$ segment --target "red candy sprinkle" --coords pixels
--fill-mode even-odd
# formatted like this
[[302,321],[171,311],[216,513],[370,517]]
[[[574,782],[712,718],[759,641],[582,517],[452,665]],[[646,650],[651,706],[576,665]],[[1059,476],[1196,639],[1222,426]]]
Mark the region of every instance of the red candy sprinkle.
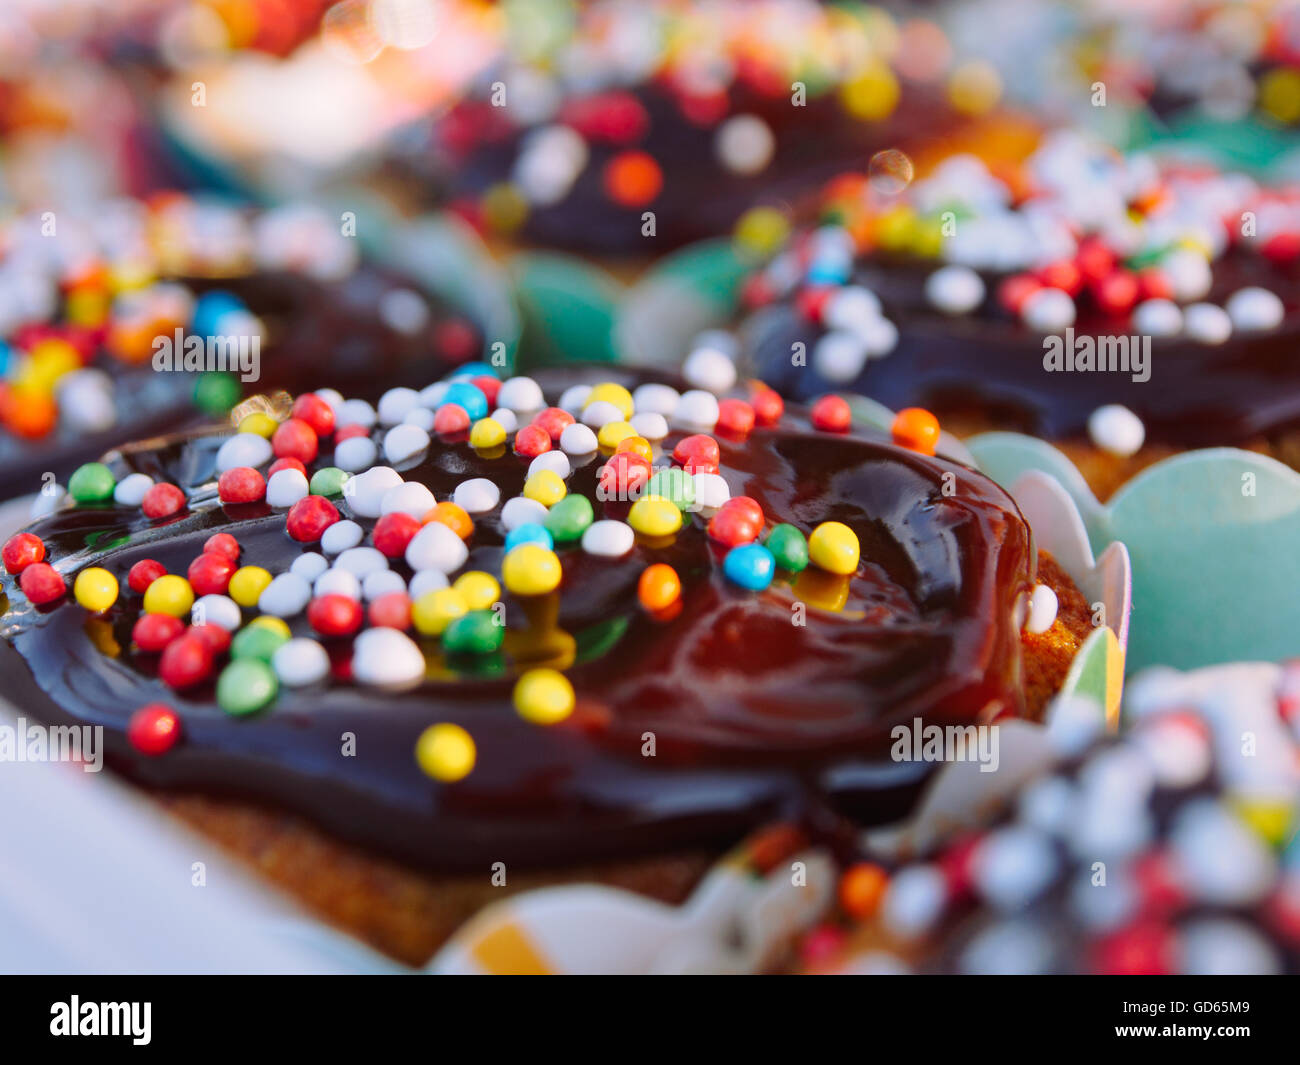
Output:
[[650,462],[642,455],[631,452],[617,452],[600,468],[597,496],[600,501],[632,501],[638,496],[651,475],[652,469]]
[[1074,261],[1067,259],[1053,262],[1046,265],[1038,272],[1038,279],[1045,286],[1063,290],[1073,297],[1078,295],[1083,286],[1083,273]]
[[538,426],[546,431],[553,444],[557,444],[565,428],[574,423],[574,417],[566,411],[555,407],[548,407],[537,414],[531,424]]
[[826,305],[831,295],[837,291],[835,287],[827,285],[811,285],[803,288],[797,295],[795,299],[795,307],[803,317],[816,324],[821,322]]
[[754,525],[761,529],[765,519],[761,506],[753,497],[743,496],[735,496],[727,500],[721,509],[726,509],[738,512]]
[[1103,314],[1117,316],[1128,314],[1137,302],[1140,292],[1139,282],[1135,274],[1126,270],[1116,270],[1094,284],[1092,291],[1094,300]]
[[353,634],[361,625],[363,613],[360,603],[350,597],[339,594],[328,594],[312,599],[307,608],[307,619],[312,628],[322,636],[331,637],[339,637]]
[[221,503],[236,504],[249,503],[261,501],[265,496],[265,480],[257,470],[249,467],[235,467],[220,475],[218,482],[218,492]]
[[19,579],[19,585],[24,594],[33,604],[44,605],[52,602],[64,595],[66,588],[64,580],[54,568],[45,562],[34,562],[24,568]]
[[728,398],[720,401],[717,429],[734,436],[743,437],[748,435],[754,427],[756,420],[756,412],[750,404],[740,399]]
[[303,393],[296,398],[291,409],[291,416],[308,424],[318,436],[327,436],[335,430],[335,415],[329,404],[321,397],[313,393]]
[[371,603],[368,611],[369,621],[372,626],[393,628],[402,631],[409,629],[411,624],[411,600],[405,592],[395,591],[380,596]]
[[181,735],[181,721],[171,708],[160,702],[141,707],[134,712],[128,722],[126,733],[128,741],[138,752],[150,756],[157,756],[165,753],[173,747]]
[[321,496],[309,495],[295,502],[290,508],[286,517],[286,529],[290,537],[298,542],[309,543],[318,541],[326,529],[340,519],[339,511],[328,500]]
[[534,423],[519,429],[515,436],[514,447],[515,452],[524,457],[533,458],[552,449],[552,442],[549,432],[543,427]]
[[338,429],[334,437],[336,446],[346,440],[357,437],[365,437],[369,435],[370,430],[365,426],[358,424],[349,424]]
[[453,403],[445,403],[435,413],[433,428],[440,435],[448,436],[466,431],[470,425],[470,417],[463,407]]
[[1149,267],[1138,272],[1138,281],[1141,300],[1158,299],[1172,299],[1174,295],[1172,285],[1167,275],[1157,267]]
[[707,531],[710,538],[729,547],[733,547],[754,542],[758,537],[763,527],[761,519],[756,523],[745,508],[730,508],[724,505],[709,522]]
[[421,522],[407,513],[393,512],[379,517],[372,534],[372,540],[375,548],[388,558],[397,558],[403,556],[410,541],[422,527]]
[[166,568],[160,563],[152,559],[144,559],[134,564],[128,573],[127,582],[132,591],[142,595],[154,581],[167,573]]
[[225,555],[212,552],[205,552],[191,562],[187,570],[187,578],[196,596],[212,594],[224,595],[229,585],[230,579],[237,566]]
[[696,434],[685,437],[679,441],[672,453],[673,459],[681,465],[686,472],[695,473],[717,473],[720,457],[720,449],[715,439],[705,434]]
[[16,534],[6,541],[2,550],[3,563],[7,572],[11,574],[18,574],[30,565],[42,562],[45,557],[45,549],[41,540],[33,534],[24,532]]
[[1013,315],[1019,315],[1024,304],[1031,296],[1044,286],[1034,277],[1025,273],[1006,278],[999,285],[997,291],[997,300],[1002,307]]
[[292,469],[301,473],[306,477],[308,473],[303,462],[296,458],[290,457],[284,457],[276,460],[269,468],[267,474],[267,481],[277,473],[287,469]]
[[1093,971],[1103,975],[1163,975],[1173,972],[1176,947],[1174,934],[1170,928],[1157,922],[1147,922],[1132,925],[1104,937],[1096,943],[1093,954]]
[[214,656],[224,653],[229,647],[232,641],[230,633],[220,626],[208,623],[204,623],[191,626],[186,637],[198,640],[203,643]]
[[141,504],[142,513],[151,520],[169,517],[181,511],[186,505],[186,497],[183,491],[175,485],[163,482],[152,485],[146,492]]
[[182,690],[202,682],[211,672],[213,664],[213,652],[203,638],[187,634],[168,643],[159,660],[158,673],[164,683],[174,690]]
[[502,384],[501,379],[486,374],[470,378],[470,382],[484,394],[490,409],[495,406],[497,397]]
[[784,412],[784,402],[781,396],[773,389],[761,382],[755,382],[752,394],[752,402],[756,422],[761,425],[773,425],[778,423]]
[[216,533],[205,541],[203,549],[204,553],[216,553],[224,556],[233,562],[238,562],[241,552],[238,542],[231,533]]
[[185,631],[185,624],[178,618],[168,614],[143,614],[135,623],[132,630],[132,640],[140,650],[148,652],[160,652]]
[[813,405],[810,412],[811,421],[814,428],[824,431],[842,433],[848,431],[851,423],[851,410],[846,400],[839,395],[828,395],[820,398]]
[[1075,260],[1086,282],[1096,282],[1102,280],[1114,270],[1116,263],[1115,255],[1102,239],[1091,235],[1080,241]]
[[271,438],[273,453],[279,458],[295,458],[304,463],[310,463],[316,459],[319,449],[319,442],[316,432],[305,420],[290,418],[277,427]]

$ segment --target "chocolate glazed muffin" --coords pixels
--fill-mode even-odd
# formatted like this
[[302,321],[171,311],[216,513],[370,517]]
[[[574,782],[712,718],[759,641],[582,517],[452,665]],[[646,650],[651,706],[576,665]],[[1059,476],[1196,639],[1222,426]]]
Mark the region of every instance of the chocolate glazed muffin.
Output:
[[894,409],[923,406],[959,435],[998,427],[1042,436],[1067,452],[1103,499],[1143,466],[1186,448],[1229,445],[1262,450],[1296,466],[1300,453],[1300,381],[1290,354],[1300,336],[1299,303],[1300,203],[1294,189],[1261,189],[1248,178],[1200,167],[1160,166],[1144,155],[1124,158],[1067,133],[1050,136],[1017,172],[996,178],[974,157],[953,157],[899,196],[884,195],[867,180],[845,179],[827,190],[823,227],[805,235],[751,279],[746,295],[751,310],[739,327],[744,360],[786,395],[804,397],[837,388],[860,392]]
[[[42,490],[51,472],[58,481],[117,443],[211,422],[249,395],[299,387],[305,375],[328,377],[353,393],[377,397],[376,379],[394,383],[427,381],[431,360],[452,366],[481,352],[478,328],[417,288],[417,284],[359,258],[355,241],[343,235],[336,220],[310,207],[286,207],[257,213],[167,194],[147,203],[128,200],[106,203],[97,218],[78,218],[59,212],[54,234],[39,233],[40,219],[22,219],[11,224],[0,274],[9,296],[0,308],[10,340],[0,352],[8,373],[0,388],[0,498]],[[209,340],[201,361],[192,362],[184,341]]]
[[[829,841],[907,814],[933,767],[891,761],[889,728],[898,722],[969,723],[1041,712],[1089,630],[1088,606],[1063,571],[1035,551],[1030,530],[1003,490],[966,466],[898,447],[870,432],[821,432],[765,389],[746,428],[736,405],[630,372],[580,368],[534,379],[442,381],[420,393],[391,389],[368,418],[363,405],[300,395],[290,421],[312,426],[309,467],[316,496],[285,454],[267,484],[250,468],[229,465],[231,432],[197,433],[125,448],[112,460],[116,477],[138,472],[185,491],[184,507],[161,521],[125,505],[66,506],[5,544],[7,605],[0,654],[14,703],[47,722],[102,724],[109,763],[338,925],[406,962],[421,963],[472,911],[514,889],[595,879],[679,902],[712,859],[750,830],[789,817]],[[1056,616],[1022,633],[1026,600],[1039,581],[1055,591]],[[305,459],[302,427],[275,438]],[[564,384],[562,400],[602,433],[552,406]],[[505,863],[507,888],[491,886],[493,863]],[[402,471],[372,465],[378,451]],[[355,471],[345,488],[337,463]],[[610,456],[614,436],[631,442]]]

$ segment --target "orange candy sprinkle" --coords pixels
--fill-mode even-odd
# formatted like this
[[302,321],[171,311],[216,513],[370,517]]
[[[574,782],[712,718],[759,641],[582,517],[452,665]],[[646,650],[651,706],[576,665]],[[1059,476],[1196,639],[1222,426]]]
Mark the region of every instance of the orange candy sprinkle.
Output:
[[422,524],[428,524],[432,522],[439,522],[449,527],[462,539],[467,539],[473,532],[473,522],[468,513],[460,506],[451,501],[438,503],[422,517]]
[[628,151],[618,155],[609,161],[604,172],[604,187],[609,197],[621,206],[632,208],[643,206],[654,200],[662,189],[663,181],[662,170],[651,155],[639,151]]
[[15,435],[29,439],[35,439],[45,436],[53,430],[57,421],[57,405],[51,394],[31,389],[15,389],[0,384],[0,421]]
[[658,563],[650,566],[642,573],[638,583],[638,597],[643,607],[653,612],[662,610],[673,604],[681,595],[681,582],[675,570],[667,564]]
[[939,440],[940,430],[938,419],[930,412],[923,408],[905,408],[897,414],[891,428],[892,436],[895,443],[927,455],[934,455]]
[[652,446],[648,440],[640,436],[629,436],[619,441],[615,448],[615,453],[626,452],[634,453],[649,461],[653,461],[653,451]]
[[859,921],[865,920],[875,915],[889,882],[889,877],[883,868],[873,863],[861,862],[855,864],[845,871],[839,882],[839,899],[842,908],[849,917]]

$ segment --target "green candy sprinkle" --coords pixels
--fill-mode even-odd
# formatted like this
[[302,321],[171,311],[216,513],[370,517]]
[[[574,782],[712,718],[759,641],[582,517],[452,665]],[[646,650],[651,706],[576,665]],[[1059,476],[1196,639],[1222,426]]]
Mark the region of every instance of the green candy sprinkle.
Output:
[[236,377],[228,373],[210,372],[201,374],[196,383],[193,396],[195,405],[203,412],[212,415],[224,415],[239,402],[241,395],[240,383]]
[[571,494],[566,496],[550,508],[544,521],[544,525],[556,542],[569,542],[579,539],[594,519],[594,512],[591,502],[583,495]]
[[807,567],[809,560],[809,553],[807,541],[803,533],[793,525],[784,523],[774,526],[763,543],[773,555],[778,567],[797,574]]
[[351,475],[339,468],[330,466],[319,469],[312,476],[309,483],[309,490],[312,495],[325,496],[336,496],[342,494],[345,483],[349,480]]
[[692,475],[679,468],[674,467],[660,470],[650,477],[643,489],[641,495],[660,496],[673,502],[684,514],[691,509],[695,502],[695,483]]
[[498,624],[495,613],[490,610],[476,610],[468,613],[452,621],[442,634],[442,645],[445,652],[452,653],[488,654],[496,651],[501,647],[504,635],[504,624]]
[[227,665],[218,679],[216,694],[218,705],[229,714],[240,716],[250,714],[260,710],[274,700],[278,692],[278,681],[276,675],[267,663],[256,658],[239,658]]
[[232,641],[230,651],[232,659],[254,659],[269,663],[276,650],[289,640],[284,634],[265,625],[252,625],[245,627],[237,633]]
[[116,483],[111,471],[103,463],[91,462],[80,466],[72,475],[68,483],[68,491],[76,502],[83,503],[104,502],[112,499]]

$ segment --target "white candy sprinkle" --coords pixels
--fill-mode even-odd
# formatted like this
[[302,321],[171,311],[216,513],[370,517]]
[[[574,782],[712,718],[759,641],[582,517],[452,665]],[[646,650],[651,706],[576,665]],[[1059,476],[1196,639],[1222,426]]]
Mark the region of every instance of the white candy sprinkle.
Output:
[[1215,305],[1207,303],[1197,303],[1184,308],[1184,329],[1187,336],[1194,341],[1209,345],[1217,345],[1226,342],[1232,334],[1233,323],[1226,311]]
[[562,450],[551,450],[534,457],[530,463],[527,474],[528,478],[543,470],[548,470],[553,472],[563,479],[567,478],[571,472],[571,464],[567,455]]
[[537,382],[530,377],[520,376],[506,379],[502,384],[497,394],[497,404],[501,407],[520,414],[537,412],[544,408],[545,404],[543,393]]
[[1031,828],[1016,826],[995,831],[983,840],[973,855],[972,877],[979,892],[994,907],[1007,911],[1019,909],[1029,904],[1048,887],[1058,870],[1058,862],[1049,837]]
[[420,519],[434,507],[436,502],[435,496],[427,486],[419,482],[406,481],[385,491],[380,502],[381,514],[403,513],[415,518]]
[[669,429],[668,423],[662,414],[652,411],[634,413],[629,423],[637,434],[649,441],[655,441],[660,440],[667,436]]
[[373,407],[364,400],[356,399],[348,399],[342,403],[336,416],[337,426],[341,428],[350,425],[358,425],[368,429],[374,427],[376,420],[376,415]]
[[1255,903],[1266,895],[1275,877],[1276,859],[1263,840],[1238,817],[1213,798],[1192,799],[1176,813],[1169,837],[1170,850],[1181,872],[1180,883],[1194,897],[1216,905],[1245,906]]
[[1238,976],[1245,975],[1279,975],[1283,970],[1277,949],[1251,925],[1239,919],[1224,917],[1208,917],[1190,921],[1180,928],[1180,973],[1191,975]]
[[1025,300],[1021,309],[1021,318],[1029,328],[1042,333],[1057,333],[1072,325],[1076,316],[1076,306],[1069,294],[1059,289],[1046,287],[1036,291]]
[[823,320],[829,328],[846,330],[861,333],[864,327],[882,316],[881,302],[874,292],[861,286],[851,285],[837,289],[827,300],[823,312]]
[[403,479],[397,471],[387,466],[375,466],[357,474],[346,483],[344,491],[344,499],[353,512],[361,517],[376,518],[382,514],[382,500],[388,490],[403,483]]
[[1150,299],[1142,302],[1133,311],[1133,326],[1139,335],[1162,336],[1178,335],[1183,329],[1183,312],[1175,302],[1165,299]]
[[405,560],[412,570],[417,572],[429,569],[435,569],[443,573],[450,573],[464,564],[468,556],[468,550],[460,537],[447,526],[439,522],[432,522],[424,527],[410,540],[405,553]]
[[1212,283],[1212,272],[1205,256],[1188,248],[1179,248],[1164,257],[1160,264],[1160,270],[1169,283],[1174,300],[1183,303],[1202,299],[1209,293]]
[[582,548],[590,554],[607,557],[621,557],[629,552],[634,545],[635,535],[631,527],[623,522],[615,520],[600,520],[594,522],[584,530],[581,541]]
[[338,416],[342,407],[344,402],[344,398],[337,390],[330,388],[323,388],[316,390],[315,395],[325,401],[335,415],[338,425]]
[[711,429],[716,425],[718,418],[718,402],[716,396],[709,392],[697,389],[693,389],[682,393],[673,413],[673,421],[677,424],[692,428]]
[[950,315],[965,315],[979,307],[985,298],[985,284],[975,271],[966,266],[951,264],[938,269],[927,278],[925,284],[925,295],[929,303],[942,313]]
[[720,508],[730,497],[730,490],[726,481],[721,475],[712,473],[695,473],[693,476],[695,489],[694,496],[696,503],[702,508],[708,510]]
[[1028,616],[1024,627],[1029,633],[1042,634],[1051,628],[1055,621],[1058,609],[1058,598],[1052,589],[1044,584],[1037,584],[1030,598]]
[[558,406],[562,409],[576,417],[582,410],[592,390],[592,386],[584,385],[575,385],[566,389],[559,398]]
[[360,601],[362,593],[361,584],[357,576],[348,570],[333,567],[317,578],[313,586],[313,596],[319,597],[331,594],[336,594]]
[[404,287],[387,291],[379,298],[378,309],[380,319],[393,330],[407,336],[414,336],[429,322],[430,314],[428,304],[420,294]]
[[362,579],[374,572],[388,570],[388,559],[377,549],[367,546],[357,546],[341,552],[334,562],[334,567],[349,572]]
[[358,523],[345,519],[334,523],[326,529],[321,538],[321,549],[327,555],[336,555],[361,543],[364,536],[364,531]]
[[48,515],[61,507],[68,497],[67,488],[56,483],[47,486],[49,490],[43,489],[34,496],[30,510],[30,516],[33,520]]
[[416,425],[402,424],[394,427],[385,434],[383,445],[384,454],[388,462],[397,464],[418,456],[427,451],[431,441],[430,434]]
[[1241,331],[1265,331],[1277,328],[1282,322],[1284,315],[1283,303],[1277,295],[1263,287],[1251,286],[1236,291],[1225,303],[1225,309],[1235,328]]
[[501,520],[503,527],[509,532],[521,525],[531,522],[536,523],[543,523],[548,513],[547,509],[542,503],[524,496],[518,496],[507,500],[502,509]]
[[1127,408],[1117,404],[1101,406],[1090,415],[1087,425],[1089,435],[1093,443],[1102,450],[1120,457],[1128,457],[1137,453],[1143,445],[1145,438],[1145,428],[1140,418]]
[[518,427],[518,420],[514,412],[508,408],[498,407],[490,415],[491,419],[496,422],[509,434],[517,431]]
[[270,441],[256,433],[248,432],[238,432],[225,441],[218,451],[215,461],[217,472],[223,472],[238,467],[258,467],[270,461],[273,455],[273,450]]
[[449,586],[449,580],[441,571],[434,569],[427,569],[415,573],[409,583],[409,596],[413,602],[429,592],[439,590]]
[[644,413],[654,413],[669,418],[674,412],[680,399],[679,392],[670,386],[657,383],[649,383],[638,386],[633,393],[634,409],[638,415]]
[[262,613],[283,618],[295,616],[304,610],[311,598],[312,586],[302,577],[293,572],[277,575],[263,591],[258,601],[258,608]]
[[299,687],[313,684],[326,678],[330,670],[330,659],[324,647],[316,641],[308,638],[294,638],[281,645],[273,654],[271,664],[280,682],[289,687]]
[[103,431],[113,426],[117,420],[117,411],[111,380],[100,370],[89,368],[73,371],[60,378],[56,385],[60,419],[67,426],[78,431],[91,432]]
[[866,347],[867,355],[871,358],[878,358],[888,355],[897,345],[899,337],[898,329],[892,321],[884,318],[876,318],[864,325],[859,332]]
[[727,119],[717,129],[714,139],[714,150],[719,161],[723,167],[734,173],[747,176],[759,173],[767,167],[773,156],[776,146],[775,137],[769,125],[760,117],[749,114],[739,114]]
[[287,508],[309,494],[309,482],[302,472],[294,468],[285,468],[278,471],[269,478],[266,484],[266,501],[272,508]]
[[420,395],[414,390],[403,386],[387,390],[380,398],[377,408],[378,419],[381,425],[393,426],[402,422],[406,414],[417,406]]
[[307,552],[294,559],[289,571],[310,583],[314,581],[329,568],[329,563],[325,556],[316,552]]
[[114,501],[120,505],[133,507],[141,505],[146,494],[154,483],[153,479],[144,473],[132,473],[123,478],[115,487],[113,495]]
[[227,596],[218,594],[208,594],[199,598],[193,605],[191,611],[191,620],[193,624],[211,624],[230,632],[236,631],[242,625],[242,614],[239,606]]
[[356,638],[353,645],[352,674],[356,681],[365,685],[384,688],[403,687],[417,683],[424,678],[426,666],[425,659],[418,645],[403,633],[391,628],[378,627],[364,630]]
[[698,347],[687,356],[682,369],[683,376],[692,386],[717,394],[724,393],[734,386],[737,376],[736,368],[732,359],[724,352],[714,347]]
[[447,381],[440,381],[425,387],[419,394],[419,402],[422,407],[433,410],[440,406],[451,382]]
[[403,424],[415,425],[427,432],[432,432],[435,420],[435,412],[425,407],[419,406],[407,412],[403,419]]
[[357,473],[373,465],[378,456],[377,445],[368,437],[356,435],[337,444],[334,453],[334,462],[337,467],[349,473]]
[[812,365],[816,373],[830,382],[841,384],[851,382],[860,375],[868,360],[867,345],[860,336],[839,330],[831,330],[815,341],[812,353]]
[[389,593],[406,591],[406,583],[401,574],[393,570],[385,568],[375,570],[365,575],[362,582],[363,594],[365,600],[369,602]]
[[623,421],[623,414],[619,407],[610,402],[602,400],[590,403],[583,408],[580,419],[582,424],[597,430],[607,424]]
[[[585,455],[596,450],[598,445],[596,434],[589,426],[576,422],[564,428],[559,442],[561,450],[569,455]],[[540,458],[550,453],[544,453]]]
[[888,887],[881,909],[882,920],[890,931],[903,938],[919,937],[928,932],[942,912],[947,896],[947,885],[944,876],[935,866],[918,865],[905,868],[896,875]]
[[470,514],[479,514],[492,510],[498,503],[500,496],[500,490],[494,482],[485,478],[473,478],[460,483],[453,492],[453,502]]

